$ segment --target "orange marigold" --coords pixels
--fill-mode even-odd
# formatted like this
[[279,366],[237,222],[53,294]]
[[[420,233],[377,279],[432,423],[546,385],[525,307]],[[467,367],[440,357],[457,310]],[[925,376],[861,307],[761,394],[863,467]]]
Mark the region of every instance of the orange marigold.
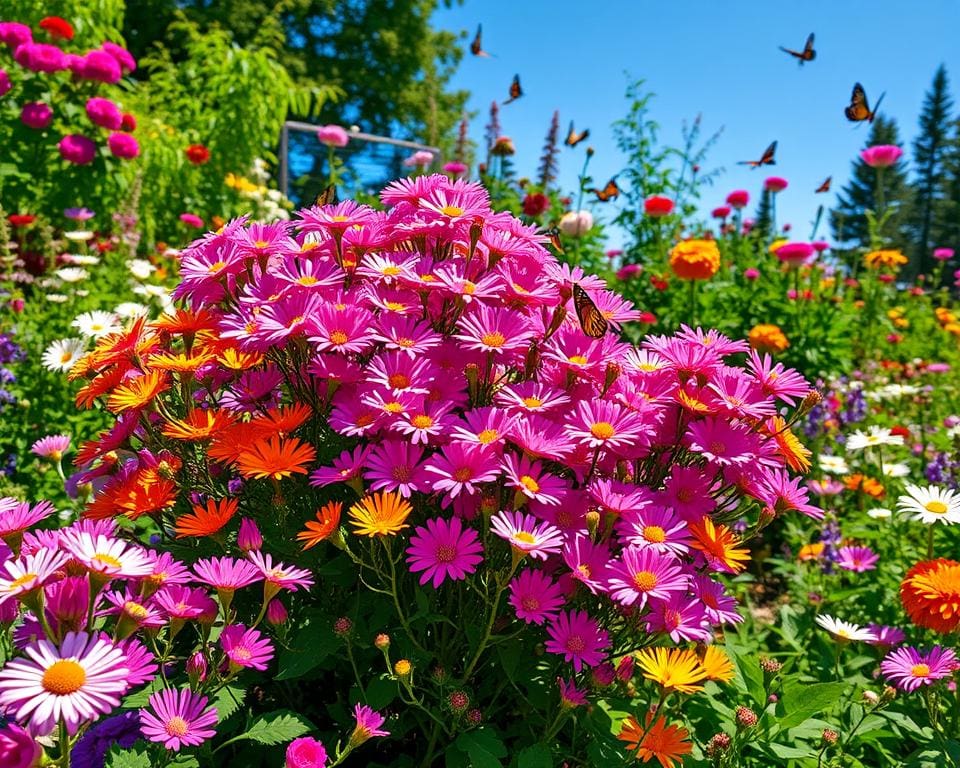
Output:
[[689,734],[686,729],[676,725],[667,725],[665,718],[661,715],[651,725],[654,715],[648,712],[644,728],[640,726],[635,717],[631,716],[624,721],[618,738],[627,744],[625,749],[636,752],[636,757],[646,763],[655,757],[663,768],[672,768],[678,760],[682,765],[682,756],[692,752],[692,744],[686,740]]
[[155,397],[169,387],[166,375],[163,371],[153,371],[142,376],[128,380],[116,388],[109,396],[107,400],[107,409],[114,413],[120,413],[124,411],[143,408],[150,404]]
[[907,263],[908,261],[907,257],[898,250],[878,250],[867,253],[864,258],[867,268],[874,269],[888,268],[898,272],[899,267]]
[[877,499],[881,499],[886,495],[886,490],[882,483],[874,479],[859,473],[855,473],[843,478],[843,483],[848,490],[855,491],[861,491],[872,498]]
[[789,341],[779,326],[772,324],[757,324],[748,332],[748,339],[751,347],[762,353],[776,354],[784,351],[790,346]]
[[220,500],[208,499],[205,507],[201,505],[194,505],[192,513],[188,513],[181,516],[175,521],[174,528],[177,538],[209,536],[221,530],[237,512],[238,500],[234,498],[226,498]]
[[749,550],[736,547],[740,542],[739,538],[730,528],[722,524],[717,525],[709,516],[704,516],[700,522],[691,524],[689,529],[694,538],[690,546],[702,552],[712,566],[724,569],[732,573],[737,573],[745,567],[745,561],[749,560]]
[[199,441],[211,439],[234,421],[235,417],[228,412],[220,409],[194,409],[185,419],[166,423],[161,430],[163,435],[179,440],[188,441]]
[[670,252],[669,264],[673,272],[678,278],[688,280],[704,280],[713,277],[719,269],[721,261],[719,249],[716,242],[712,240],[692,239],[679,242]]
[[943,558],[916,563],[907,573],[901,585],[900,594],[905,609],[914,624],[945,634],[957,631],[960,627],[960,562]]
[[325,505],[317,512],[316,519],[307,522],[304,530],[297,534],[297,540],[303,542],[302,546],[304,550],[311,548],[320,542],[329,538],[338,527],[340,522],[342,507],[342,502],[331,501]]
[[240,452],[237,459],[239,472],[245,478],[270,478],[276,480],[296,474],[308,474],[305,466],[316,458],[316,451],[311,445],[296,438],[284,439],[275,436],[266,439],[262,439]]

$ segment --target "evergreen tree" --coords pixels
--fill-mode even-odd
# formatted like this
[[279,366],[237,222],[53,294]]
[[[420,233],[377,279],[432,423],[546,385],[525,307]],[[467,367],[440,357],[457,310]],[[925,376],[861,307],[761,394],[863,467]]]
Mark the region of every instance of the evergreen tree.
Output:
[[761,193],[754,219],[754,224],[751,231],[760,238],[761,241],[767,241],[772,233],[773,221],[773,193],[765,188]]
[[538,179],[541,189],[546,190],[552,182],[556,180],[559,171],[558,160],[559,148],[558,144],[560,121],[559,112],[555,110],[547,134],[538,168]]
[[912,239],[911,260],[919,272],[926,274],[933,262],[931,252],[934,245],[932,234],[939,223],[935,221],[936,214],[941,212],[939,202],[944,198],[946,179],[946,160],[950,142],[952,101],[948,91],[948,80],[945,68],[942,64],[936,71],[930,90],[926,94],[919,121],[919,134],[913,144],[914,162],[916,177],[914,184],[914,203],[910,224]]
[[[931,248],[942,247],[952,248],[960,255],[960,119],[956,119],[952,125],[944,160],[944,177],[942,198],[936,202],[931,229]],[[953,270],[945,270],[945,279],[951,275]]]
[[[830,213],[830,221],[833,237],[841,249],[864,247],[870,244],[866,211],[877,211],[876,190],[877,171],[869,166],[858,156],[852,165],[851,179],[838,195],[837,205]],[[899,248],[904,242],[905,221],[909,206],[910,194],[905,163],[902,158],[895,165],[883,171],[884,200],[886,209],[893,212],[884,232],[885,236],[894,238],[894,245]],[[881,116],[876,116],[864,147],[884,144],[901,145],[898,128],[894,119]]]

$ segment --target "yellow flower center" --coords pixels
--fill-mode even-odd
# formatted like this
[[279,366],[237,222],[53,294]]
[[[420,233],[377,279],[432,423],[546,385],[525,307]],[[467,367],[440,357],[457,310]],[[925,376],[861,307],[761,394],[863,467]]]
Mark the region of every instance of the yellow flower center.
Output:
[[411,424],[418,429],[426,429],[432,427],[434,423],[433,419],[427,415],[423,414],[415,416],[411,419]]
[[454,472],[453,475],[454,480],[458,482],[465,482],[471,479],[473,475],[472,469],[468,467],[461,467]]
[[124,603],[123,611],[132,618],[138,620],[142,620],[146,618],[148,614],[148,610],[143,606],[132,601],[128,601]]
[[499,332],[492,332],[490,333],[484,334],[481,340],[484,345],[498,348],[503,346],[506,340],[503,334]]
[[534,478],[528,475],[524,475],[519,478],[521,484],[524,488],[532,493],[536,493],[540,491],[540,486]]
[[948,511],[948,507],[943,502],[936,500],[928,502],[925,506],[925,509],[929,512],[935,514],[944,514]]
[[536,540],[532,533],[525,531],[520,531],[514,534],[514,539],[519,542],[526,544],[533,544]]
[[525,397],[522,401],[525,406],[529,408],[538,408],[542,406],[543,402],[539,398],[533,397]]
[[394,373],[388,377],[388,382],[393,389],[404,389],[410,386],[410,379],[406,374],[400,373]]
[[401,337],[396,340],[397,345],[402,348],[409,348],[413,347],[415,343],[414,340],[406,337]]
[[911,674],[915,677],[927,677],[930,672],[930,666],[924,663],[914,665],[911,669]]
[[394,265],[387,265],[382,270],[382,274],[385,276],[394,276],[401,273],[401,269]]
[[664,529],[659,526],[649,525],[644,527],[643,532],[643,538],[650,543],[663,543],[666,539],[666,535]]
[[41,684],[46,691],[61,696],[72,694],[81,689],[86,680],[86,673],[84,669],[78,662],[68,659],[62,659],[55,662],[44,672]]
[[348,220],[348,217],[344,215],[336,215],[331,217],[332,222],[344,222]]
[[613,426],[608,422],[596,422],[590,428],[591,434],[596,438],[602,440],[606,440],[614,436],[616,432]]
[[569,362],[573,363],[577,365],[583,365],[588,362],[586,357],[581,355],[573,355],[568,357]]
[[303,286],[311,286],[317,284],[318,282],[317,278],[311,275],[300,276],[296,281],[297,283]]
[[259,248],[260,249],[265,248],[269,245],[268,241],[262,240],[258,240],[254,242],[255,247]]
[[10,590],[18,588],[30,583],[37,578],[37,573],[27,573],[22,576],[12,581],[10,586]]
[[477,436],[478,441],[483,444],[489,444],[496,441],[498,439],[499,435],[498,431],[494,429],[487,429],[480,432]]
[[457,206],[447,205],[442,208],[440,212],[445,215],[453,217],[462,215],[464,213],[464,209]]
[[657,577],[653,572],[647,571],[639,571],[634,576],[633,581],[638,591],[647,592],[653,589],[657,584]]
[[122,564],[120,560],[107,553],[96,553],[91,559],[94,564],[98,564],[115,568],[120,568]]
[[383,407],[386,412],[391,413],[398,413],[402,412],[403,408],[402,404],[398,402],[394,401],[393,402],[385,403]]
[[181,738],[187,734],[189,729],[188,723],[181,716],[172,716],[165,724],[165,731],[172,737]]
[[387,301],[384,306],[387,310],[397,312],[404,312],[406,309],[406,305],[402,303],[393,301]]
[[342,345],[347,343],[349,339],[348,335],[344,331],[340,330],[336,330],[332,332],[331,331],[329,339],[332,344],[337,345]]
[[221,270],[226,266],[226,262],[221,260],[213,263],[208,268],[208,274],[213,274]]
[[61,364],[63,364],[71,360],[73,356],[72,352],[66,351],[62,353],[60,360]]

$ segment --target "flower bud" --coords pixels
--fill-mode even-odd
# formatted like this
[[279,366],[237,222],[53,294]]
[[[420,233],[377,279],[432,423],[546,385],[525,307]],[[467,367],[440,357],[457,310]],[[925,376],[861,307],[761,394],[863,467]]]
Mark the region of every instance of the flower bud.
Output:
[[869,705],[874,705],[878,704],[880,700],[880,696],[876,692],[868,690],[864,690],[862,696],[863,702]]
[[391,642],[389,635],[385,633],[380,633],[375,637],[374,644],[376,648],[382,651],[389,649]]
[[774,674],[779,673],[783,665],[777,660],[766,658],[761,658],[759,663],[761,668],[765,673]]
[[288,614],[287,610],[283,604],[278,598],[271,600],[267,607],[266,618],[269,624],[273,626],[278,626],[287,622],[288,618]]
[[481,724],[482,720],[482,713],[480,709],[475,708],[468,711],[466,715],[466,720],[470,725],[477,726]]
[[340,617],[333,622],[333,631],[338,637],[347,638],[350,634],[353,628],[353,622],[347,617]]
[[406,659],[399,659],[394,665],[393,671],[396,676],[400,678],[406,678],[412,673],[412,665],[410,661]]
[[895,699],[897,693],[896,689],[888,685],[889,686],[885,686],[881,694],[879,703],[881,706],[889,703]]
[[186,670],[190,679],[192,687],[198,683],[205,681],[208,669],[206,660],[202,653],[198,651],[193,654],[188,660],[186,666]]
[[467,710],[470,704],[470,699],[467,693],[461,690],[457,690],[448,695],[447,702],[450,710],[456,714],[462,714]]
[[263,544],[263,539],[258,527],[252,519],[247,518],[243,518],[240,523],[237,544],[240,549],[245,552],[254,551],[259,551]]
[[735,720],[738,727],[743,729],[750,728],[756,725],[758,721],[757,714],[751,709],[741,705],[736,708],[735,713]]
[[831,729],[824,729],[822,733],[822,743],[825,745],[833,745],[837,743],[839,736],[837,732]]
[[585,520],[590,537],[594,538],[597,532],[600,520],[600,513],[596,510],[591,510],[585,514]]
[[711,737],[707,743],[705,751],[707,756],[711,758],[715,756],[724,754],[731,746],[731,739],[729,735],[721,732]]

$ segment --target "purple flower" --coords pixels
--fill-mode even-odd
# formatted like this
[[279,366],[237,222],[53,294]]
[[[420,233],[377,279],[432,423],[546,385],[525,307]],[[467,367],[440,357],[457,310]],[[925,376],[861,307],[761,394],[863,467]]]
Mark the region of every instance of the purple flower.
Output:
[[95,212],[84,207],[75,208],[68,208],[64,210],[64,216],[69,219],[76,221],[87,221],[95,216]]
[[910,646],[900,648],[888,654],[881,664],[881,673],[903,691],[914,691],[922,685],[931,685],[938,680],[951,676],[957,661],[956,653],[950,649],[935,646],[926,653],[922,653],[915,648]]
[[[124,748],[130,748],[140,737],[139,715],[134,711],[128,711],[100,722],[87,731],[74,746],[71,755],[71,767],[76,768],[102,768],[106,754],[114,744]],[[0,764],[7,764],[0,759]]]
[[857,546],[843,546],[837,552],[837,564],[841,569],[860,573],[870,570],[874,570],[879,559],[879,555],[873,552],[869,547]]

